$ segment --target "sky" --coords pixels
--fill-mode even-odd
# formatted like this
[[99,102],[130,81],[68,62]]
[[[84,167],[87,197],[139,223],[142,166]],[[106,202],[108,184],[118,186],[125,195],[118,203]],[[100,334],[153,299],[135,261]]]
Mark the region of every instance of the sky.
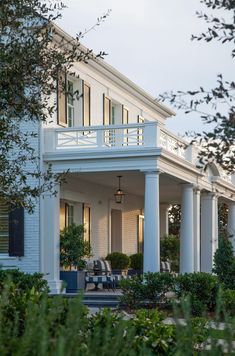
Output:
[[[110,16],[98,27],[90,32],[82,39],[82,43],[96,52],[103,51],[109,54],[104,59],[155,98],[165,91],[194,90],[200,87],[211,88],[215,87],[217,74],[221,73],[230,80],[234,69],[234,62],[231,57],[231,47],[214,42],[207,43],[190,40],[192,34],[198,34],[206,28],[204,21],[197,18],[194,12],[207,9],[197,0],[63,0],[68,7],[63,12],[62,17],[57,24],[74,37],[79,32],[89,28],[96,23],[97,18],[106,13],[108,9],[112,10]],[[183,135],[188,130],[202,131],[205,127],[197,115],[187,115],[177,110],[177,116],[167,119],[167,128],[177,134]],[[212,10],[207,10],[210,15]]]

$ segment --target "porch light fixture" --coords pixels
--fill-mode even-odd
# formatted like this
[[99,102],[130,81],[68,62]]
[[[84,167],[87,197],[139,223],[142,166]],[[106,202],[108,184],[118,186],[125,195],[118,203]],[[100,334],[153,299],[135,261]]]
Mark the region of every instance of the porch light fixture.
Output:
[[117,177],[119,180],[119,187],[114,195],[115,197],[115,202],[118,204],[122,204],[124,202],[124,198],[125,194],[124,193],[121,189],[120,181],[122,177],[123,176],[117,176]]

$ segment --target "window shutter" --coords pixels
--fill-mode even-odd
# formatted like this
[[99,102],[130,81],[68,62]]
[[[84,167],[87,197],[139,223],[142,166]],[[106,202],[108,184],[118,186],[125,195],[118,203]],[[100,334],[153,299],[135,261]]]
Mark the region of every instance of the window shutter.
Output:
[[110,125],[111,123],[111,99],[109,98],[104,94],[103,95],[103,124],[106,125]]
[[67,113],[67,97],[66,93],[67,89],[67,77],[66,72],[60,72],[58,76],[57,85],[57,123],[62,126],[68,126]]
[[9,213],[9,256],[24,256],[24,210],[22,207],[20,208],[15,209]]

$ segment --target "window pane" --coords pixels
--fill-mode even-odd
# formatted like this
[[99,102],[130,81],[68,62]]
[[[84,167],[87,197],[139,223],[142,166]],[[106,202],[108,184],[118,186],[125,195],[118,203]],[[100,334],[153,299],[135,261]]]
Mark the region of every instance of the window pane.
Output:
[[91,228],[90,213],[90,207],[84,206],[83,211],[83,222],[85,231],[84,232],[84,240],[86,241],[90,241],[90,232]]
[[143,215],[139,215],[138,218],[138,224],[137,243],[138,253],[143,253],[144,247],[144,217]]
[[0,253],[8,253],[9,249],[9,213],[7,207],[7,206],[1,199],[0,201]]
[[84,84],[84,91],[83,95],[84,103],[84,126],[90,126],[90,87],[88,85]]
[[66,205],[62,200],[60,203],[60,230],[63,230],[64,229],[66,224],[65,225],[66,216],[65,218],[66,214],[65,212],[66,210]]

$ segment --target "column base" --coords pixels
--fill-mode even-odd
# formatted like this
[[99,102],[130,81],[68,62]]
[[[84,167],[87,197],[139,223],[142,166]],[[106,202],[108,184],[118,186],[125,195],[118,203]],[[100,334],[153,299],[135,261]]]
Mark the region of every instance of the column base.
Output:
[[48,293],[53,294],[62,294],[64,293],[63,282],[62,280],[47,280],[49,286],[50,292]]

